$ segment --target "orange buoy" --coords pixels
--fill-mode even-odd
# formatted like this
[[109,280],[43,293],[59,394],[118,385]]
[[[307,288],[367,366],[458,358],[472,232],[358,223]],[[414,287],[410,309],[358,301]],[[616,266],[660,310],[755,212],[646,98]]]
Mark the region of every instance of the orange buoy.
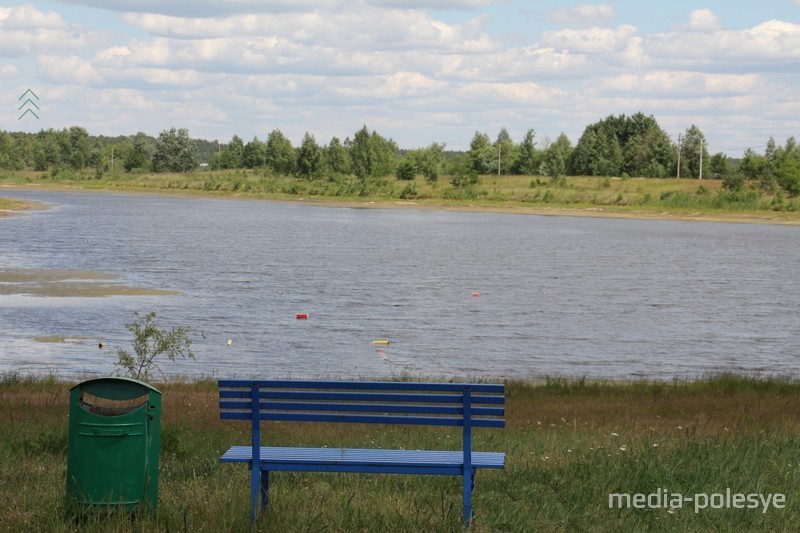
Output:
[[481,295],[480,294],[479,292],[473,292],[472,295],[473,297],[477,297]]
[[308,319],[309,317],[310,316],[306,313],[299,313],[296,315],[296,319]]

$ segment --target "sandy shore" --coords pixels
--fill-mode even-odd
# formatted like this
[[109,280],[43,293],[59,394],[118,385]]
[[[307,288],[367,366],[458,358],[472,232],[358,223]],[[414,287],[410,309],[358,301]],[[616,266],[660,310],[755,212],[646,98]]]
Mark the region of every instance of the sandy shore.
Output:
[[[625,211],[617,211],[596,207],[576,208],[515,205],[475,204],[456,204],[438,201],[411,201],[407,200],[387,201],[376,201],[367,199],[363,201],[341,200],[326,198],[274,198],[236,194],[212,194],[197,192],[182,193],[177,191],[157,192],[145,190],[88,189],[64,185],[50,185],[44,186],[37,184],[26,186],[0,185],[0,199],[2,199],[2,190],[24,191],[29,190],[65,191],[73,192],[173,196],[193,196],[237,200],[256,200],[286,203],[303,203],[327,207],[358,208],[424,209],[530,215],[629,219],[674,220],[706,222],[749,223],[800,226],[800,217],[790,213],[769,212],[685,213],[655,212],[635,210]],[[0,217],[12,215],[27,210],[46,209],[45,205],[34,202],[19,201],[18,206],[11,209],[0,209]]]

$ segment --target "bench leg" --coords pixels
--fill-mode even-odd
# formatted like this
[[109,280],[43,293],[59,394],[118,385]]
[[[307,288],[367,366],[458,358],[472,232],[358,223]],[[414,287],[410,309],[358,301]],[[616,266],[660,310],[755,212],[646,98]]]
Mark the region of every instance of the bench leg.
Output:
[[475,469],[471,469],[470,475],[463,475],[463,510],[464,526],[469,527],[472,517],[471,495],[474,485]]
[[266,511],[269,501],[268,493],[269,487],[269,471],[264,469],[261,473],[261,504],[264,510]]
[[255,465],[250,462],[251,478],[251,523],[255,524],[258,515],[259,507],[259,492],[261,483],[260,476],[261,471],[259,465]]

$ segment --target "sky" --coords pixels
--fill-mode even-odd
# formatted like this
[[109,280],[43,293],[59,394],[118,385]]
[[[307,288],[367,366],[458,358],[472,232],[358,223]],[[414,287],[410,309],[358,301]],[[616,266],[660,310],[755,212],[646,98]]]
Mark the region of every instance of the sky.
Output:
[[[540,146],[564,132],[575,144],[586,126],[611,115],[651,114],[673,139],[694,124],[704,132],[710,152],[739,157],[747,147],[762,151],[771,135],[779,144],[800,132],[800,0],[704,0],[579,2],[494,0],[64,0],[30,3],[0,0],[0,130],[32,132],[80,125],[95,135],[132,135],[140,130],[153,136],[170,127],[187,128],[192,137],[228,142],[235,133],[247,141],[279,129],[297,146],[307,131],[321,144],[353,136],[364,125],[408,149],[443,143],[452,150],[466,150],[476,131],[494,139],[503,127],[517,143],[533,128]],[[29,88],[39,98],[31,103],[19,98]]]

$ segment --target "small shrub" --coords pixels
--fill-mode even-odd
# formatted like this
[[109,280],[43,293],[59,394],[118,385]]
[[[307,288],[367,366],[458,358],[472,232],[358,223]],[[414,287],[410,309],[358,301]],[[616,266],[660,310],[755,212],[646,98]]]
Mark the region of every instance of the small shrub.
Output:
[[401,191],[400,195],[399,195],[401,199],[414,199],[418,198],[418,193],[416,188],[414,184],[407,184],[405,188]]
[[450,180],[451,185],[455,188],[464,188],[478,184],[480,180],[478,174],[474,169],[462,167],[459,167],[454,173]]
[[396,171],[396,176],[398,180],[409,181],[414,180],[416,173],[416,166],[410,160],[405,160],[399,164]]
[[118,361],[114,364],[132,378],[147,380],[152,377],[151,368],[156,368],[163,376],[164,374],[156,362],[157,358],[165,356],[173,362],[177,357],[194,359],[194,355],[191,349],[192,342],[189,336],[190,329],[187,325],[175,328],[169,331],[158,328],[155,322],[156,316],[155,310],[144,315],[134,312],[134,320],[125,326],[134,336],[133,346],[134,356],[121,348],[117,348]]

